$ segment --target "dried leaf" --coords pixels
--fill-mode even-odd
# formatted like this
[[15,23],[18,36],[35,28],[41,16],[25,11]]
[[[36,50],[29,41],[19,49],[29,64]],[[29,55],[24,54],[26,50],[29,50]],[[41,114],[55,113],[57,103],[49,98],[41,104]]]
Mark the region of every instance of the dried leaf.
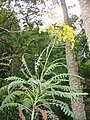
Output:
[[25,117],[23,113],[24,107],[20,106],[19,107],[19,115],[21,119],[21,120],[25,120]]

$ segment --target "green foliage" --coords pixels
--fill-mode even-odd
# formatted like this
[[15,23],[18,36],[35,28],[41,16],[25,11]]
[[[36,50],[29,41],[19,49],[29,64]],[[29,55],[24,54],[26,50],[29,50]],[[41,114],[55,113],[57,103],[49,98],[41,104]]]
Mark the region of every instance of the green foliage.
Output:
[[[17,106],[22,105],[23,105],[27,112],[29,111],[31,115],[32,110],[32,106],[35,100],[36,92],[37,88],[41,96],[40,101],[37,102],[36,106],[40,106],[41,109],[46,110],[49,117],[49,118],[53,119],[57,118],[55,114],[55,113],[57,109],[58,108],[62,106],[64,112],[65,111],[69,116],[69,111],[71,116],[71,111],[69,110],[68,109],[66,104],[64,103],[70,101],[67,99],[75,99],[76,93],[78,96],[78,93],[70,88],[68,84],[68,74],[66,74],[67,68],[66,70],[65,55],[65,50],[63,49],[65,46],[61,45],[61,43],[55,46],[52,53],[48,60],[48,61],[44,68],[44,66],[46,57],[48,56],[48,53],[52,45],[48,46],[42,53],[40,52],[48,45],[50,40],[47,33],[44,33],[38,34],[38,25],[41,24],[41,21],[38,21],[36,16],[35,16],[38,12],[38,7],[37,9],[34,5],[35,4],[40,2],[35,0],[31,0],[33,6],[29,4],[27,5],[30,5],[29,9],[27,10],[27,14],[24,14],[23,10],[19,13],[25,15],[24,21],[26,26],[24,30],[26,31],[18,32],[14,32],[20,30],[19,23],[19,22],[16,17],[16,13],[12,10],[11,12],[10,5],[11,0],[1,0],[0,3],[0,8],[1,6],[0,13],[0,50],[1,48],[0,55],[0,105],[3,100],[4,102],[2,108],[5,109],[0,111],[0,119],[4,120],[8,119],[12,120],[16,120],[20,118],[18,113]],[[86,79],[81,79],[85,92],[89,92],[90,91],[89,86],[90,82],[88,82],[89,80],[90,63],[88,59],[89,59],[89,55],[88,48],[86,42],[87,39],[82,24],[82,20],[80,20],[79,23],[82,29],[80,33],[76,36],[76,43],[75,48],[76,56],[79,66],[79,74],[85,78]],[[86,109],[87,119],[89,120],[90,117],[89,112],[90,114],[89,102],[89,98],[85,98],[85,106],[86,104],[85,111]],[[76,26],[75,22],[78,21],[78,17],[73,15],[71,19],[73,27],[76,29]],[[30,22],[31,19],[29,17],[30,14],[36,18],[34,22]],[[20,4],[17,4],[19,0],[16,0],[16,7],[21,8]],[[4,6],[7,1],[9,5],[6,5],[6,9]],[[34,67],[34,59],[35,61],[36,59],[35,66],[35,70],[33,69]],[[14,75],[13,77],[9,77],[5,79],[2,79],[8,76],[11,76]],[[30,1],[26,0],[22,0],[28,3],[30,2]],[[37,57],[41,53],[41,55],[36,61]],[[33,28],[34,25],[37,25],[37,28]],[[29,115],[25,114],[28,117],[25,119],[29,119]],[[71,92],[75,92],[73,97]],[[86,58],[84,57],[84,53],[86,54]],[[22,64],[22,67],[20,72],[20,70],[21,64]],[[10,108],[10,106],[14,107],[16,108]],[[21,62],[21,55],[22,57],[22,63]],[[37,114],[37,111],[35,111],[35,114]],[[64,120],[64,117],[60,118]],[[56,102],[57,104],[58,107],[56,107]],[[60,108],[59,111],[58,109],[60,116]],[[62,58],[60,59],[56,60],[58,59],[56,58]],[[43,67],[44,69],[42,73],[42,71]],[[42,74],[43,72],[42,77],[41,76],[41,72]],[[23,75],[25,76],[23,80]],[[15,77],[15,76],[19,76],[20,77]],[[21,74],[22,70],[23,74]],[[57,91],[56,93],[54,92]]]
[[88,98],[85,98],[85,108],[87,119],[88,120],[90,120],[90,97],[86,97]]
[[6,107],[17,107],[18,105],[18,103],[6,103],[8,104],[3,104],[0,109],[1,110]]
[[[16,106],[15,107],[21,104],[25,109],[26,111],[30,113],[33,118],[34,116],[33,110],[37,111],[35,113],[39,112],[34,108],[38,107],[41,109],[46,110],[47,114],[48,114],[48,118],[51,117],[49,118],[56,119],[55,114],[53,111],[52,106],[60,107],[63,112],[69,116],[73,117],[74,115],[72,111],[70,109],[67,103],[64,102],[59,99],[63,98],[75,100],[77,95],[85,95],[82,93],[78,93],[70,88],[68,84],[66,87],[65,82],[68,82],[68,77],[69,75],[65,73],[66,74],[62,74],[56,75],[58,74],[54,73],[54,68],[58,66],[57,65],[60,67],[63,65],[66,67],[64,64],[60,63],[56,61],[52,62],[52,64],[48,65],[48,61],[52,50],[54,46],[55,42],[51,42],[53,43],[48,46],[50,47],[45,48],[40,55],[37,60],[35,64],[35,69],[36,73],[35,75],[31,74],[26,62],[24,56],[22,56],[22,70],[26,78],[27,79],[24,79],[17,77],[14,76],[3,79],[8,82],[8,88],[6,87],[4,88],[7,88],[8,96],[7,94],[3,101],[0,108],[1,108],[1,110],[8,106],[12,107]],[[43,58],[43,54],[45,58],[46,57],[45,61],[42,64]],[[40,68],[41,65],[43,66],[43,69]],[[0,89],[3,90],[3,88]],[[53,75],[52,73],[53,70]],[[16,98],[18,97],[19,99]],[[28,100],[29,102],[26,101]],[[47,51],[47,55],[46,53]],[[40,72],[39,70],[40,69]]]
[[[17,51],[17,49],[16,51],[18,45],[17,44],[16,34],[10,33],[10,31],[16,31],[20,29],[17,18],[16,19],[15,12],[10,9],[8,10],[7,8],[3,8],[3,6],[0,10],[0,50],[1,48],[0,55],[0,78],[3,78],[11,75],[12,73],[13,75],[13,70],[12,68],[14,60],[15,55],[16,57]],[[3,81],[0,82],[3,84]]]

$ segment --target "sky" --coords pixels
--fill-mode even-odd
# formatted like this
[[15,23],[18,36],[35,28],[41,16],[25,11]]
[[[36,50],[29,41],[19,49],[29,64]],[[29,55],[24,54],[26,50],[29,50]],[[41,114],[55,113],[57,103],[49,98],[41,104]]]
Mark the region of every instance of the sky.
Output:
[[69,11],[70,14],[70,12],[79,16],[81,15],[81,12],[80,7],[78,1],[79,0],[66,0],[66,2],[67,6],[71,6],[71,5],[75,4],[77,5],[73,8],[67,11]]
[[[61,6],[59,5],[53,6],[55,7],[51,10],[48,8],[52,8],[53,4],[52,5],[52,0],[48,0],[47,4],[46,2],[46,7],[45,8],[47,12],[51,14],[54,13],[55,14],[55,18],[53,19],[49,19],[48,16],[47,16],[44,14],[43,14],[41,19],[42,19],[44,26],[46,26],[51,23],[55,23],[63,21],[63,14]],[[81,11],[79,5],[78,0],[66,0],[67,8],[68,6],[68,11],[69,15],[72,14],[77,15],[79,18],[81,14]],[[23,2],[19,3],[23,6],[23,10],[26,11],[25,7],[28,6]],[[40,5],[38,6],[40,10],[45,6],[42,5]],[[21,21],[20,25],[23,26],[22,23],[23,23],[23,19],[21,19],[20,23]],[[19,14],[18,15],[19,17],[17,18],[22,18],[23,16]],[[15,0],[12,4],[13,8],[15,4]],[[19,9],[15,7],[15,11],[17,11],[17,13]],[[69,7],[72,6],[75,5],[74,7]]]
[[[51,14],[54,10],[54,13],[56,10],[56,19],[52,20],[54,19],[50,20],[52,19],[48,19],[48,17],[44,16],[43,15],[42,19],[44,23],[44,26],[46,23],[46,25],[50,23],[59,22],[63,21],[63,14],[62,9],[60,5],[55,6],[52,10],[53,11],[50,11]],[[66,0],[67,8],[68,6],[68,11],[69,15],[73,15],[71,14],[76,15],[79,17],[80,17],[81,13],[80,7],[78,1],[79,0]],[[47,3],[46,8],[46,9],[49,13],[49,11],[48,7],[52,6],[52,5],[51,1],[53,0],[51,0]],[[70,7],[70,6],[74,6],[75,7]]]

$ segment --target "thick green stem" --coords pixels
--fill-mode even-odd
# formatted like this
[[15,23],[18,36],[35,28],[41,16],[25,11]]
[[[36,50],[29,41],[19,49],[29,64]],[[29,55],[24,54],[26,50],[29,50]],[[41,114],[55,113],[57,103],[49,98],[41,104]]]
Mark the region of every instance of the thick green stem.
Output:
[[36,90],[37,92],[35,99],[35,102],[33,104],[33,108],[31,118],[31,120],[34,120],[34,116],[35,108],[36,105],[38,100],[39,88]]
[[55,40],[54,38],[54,42],[53,42],[50,50],[46,59],[43,70],[42,71],[40,80],[44,79],[43,78],[43,75],[46,68],[47,63],[51,53],[55,44]]
[[34,113],[35,109],[33,108],[31,119],[32,120],[34,120]]

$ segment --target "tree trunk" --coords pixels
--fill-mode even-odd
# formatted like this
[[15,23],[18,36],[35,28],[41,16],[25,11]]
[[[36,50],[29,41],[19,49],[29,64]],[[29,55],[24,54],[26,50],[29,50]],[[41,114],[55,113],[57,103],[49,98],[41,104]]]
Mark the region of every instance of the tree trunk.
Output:
[[84,21],[85,31],[88,38],[87,42],[88,44],[89,50],[90,52],[90,0],[78,0],[81,8],[83,21]]
[[[66,59],[68,71],[69,75],[70,74],[78,75],[78,70],[77,65],[75,59],[74,52],[75,51],[70,49],[70,44],[69,40],[66,40]],[[86,120],[86,117],[84,109],[83,98],[82,96],[78,96],[77,99],[77,101],[71,101],[71,106],[74,113],[77,117],[79,117],[80,120]],[[69,83],[71,88],[76,90],[80,90],[80,79],[74,76],[70,76],[69,79]],[[61,4],[63,11],[65,25],[66,24],[68,25],[71,26],[70,21],[69,19],[66,5],[65,0],[61,0]],[[74,120],[77,120],[75,117]]]

